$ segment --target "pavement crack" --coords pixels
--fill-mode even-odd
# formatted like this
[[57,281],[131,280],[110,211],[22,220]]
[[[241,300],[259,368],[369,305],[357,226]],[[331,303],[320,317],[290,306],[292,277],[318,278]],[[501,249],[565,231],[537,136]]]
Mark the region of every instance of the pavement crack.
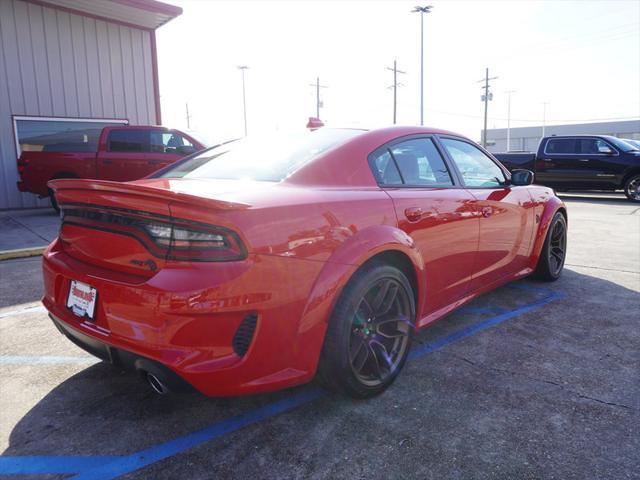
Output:
[[582,394],[571,389],[560,383],[543,378],[533,377],[517,371],[490,366],[479,362],[475,362],[463,356],[457,355],[448,351],[446,354],[473,366],[478,369],[497,372],[511,375],[521,377],[528,380],[547,384],[558,387],[570,394],[586,400],[594,401],[601,404],[609,406],[621,408],[634,411],[636,409],[630,406],[618,403],[605,401],[597,398]]
[[590,400],[606,405],[619,407],[631,410],[635,410],[632,407],[622,404],[604,401],[597,398],[584,395],[579,395],[580,398],[582,398]]

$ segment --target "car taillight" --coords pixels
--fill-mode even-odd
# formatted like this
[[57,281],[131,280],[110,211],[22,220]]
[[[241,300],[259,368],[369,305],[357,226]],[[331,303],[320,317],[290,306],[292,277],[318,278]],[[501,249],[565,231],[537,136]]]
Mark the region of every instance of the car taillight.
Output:
[[155,222],[144,222],[144,229],[154,242],[159,246],[168,249],[168,258],[179,260],[222,261],[236,260],[244,258],[246,254],[239,238],[235,233],[223,227],[211,226],[196,229],[180,225]]

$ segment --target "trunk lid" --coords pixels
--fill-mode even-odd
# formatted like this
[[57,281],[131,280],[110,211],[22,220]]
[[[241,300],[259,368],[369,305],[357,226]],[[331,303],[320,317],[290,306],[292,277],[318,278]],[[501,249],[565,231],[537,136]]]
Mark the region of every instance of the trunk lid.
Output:
[[[211,221],[217,213],[246,208],[248,204],[217,199],[214,194],[203,185],[188,187],[182,182],[179,188],[172,179],[163,179],[124,183],[96,180],[61,179],[49,182],[49,186],[53,189],[61,209],[62,222],[59,238],[65,253],[84,262],[108,269],[139,276],[150,277],[163,268],[171,257],[168,247],[160,245],[150,232],[179,224],[205,232],[209,225],[197,223],[197,219],[176,218],[172,212],[208,211],[207,221]],[[222,220],[215,223],[226,229],[232,228]],[[173,232],[169,241],[173,242]]]

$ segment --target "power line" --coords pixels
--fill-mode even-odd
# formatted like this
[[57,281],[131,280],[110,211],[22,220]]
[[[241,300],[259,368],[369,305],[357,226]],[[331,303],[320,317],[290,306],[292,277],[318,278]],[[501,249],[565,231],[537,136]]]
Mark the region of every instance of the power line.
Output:
[[320,119],[320,108],[323,107],[323,103],[320,98],[320,88],[328,88],[327,86],[323,85],[320,84],[320,81],[318,76],[316,79],[316,83],[314,84],[308,84],[316,88],[316,118]]
[[398,73],[402,74],[406,74],[406,72],[397,69],[397,62],[398,61],[394,60],[393,68],[386,66],[387,70],[393,71],[393,85],[389,87],[393,89],[393,124],[396,125],[397,113],[397,87],[403,85],[397,82],[397,75]]
[[497,77],[493,77],[489,78],[489,71],[488,66],[485,71],[485,78],[478,81],[478,83],[484,82],[484,86],[480,88],[484,89],[484,95],[482,95],[481,100],[484,101],[484,125],[482,141],[483,147],[487,147],[487,131],[488,109],[488,103],[492,98],[493,96],[491,92],[489,92],[489,81],[499,78]]

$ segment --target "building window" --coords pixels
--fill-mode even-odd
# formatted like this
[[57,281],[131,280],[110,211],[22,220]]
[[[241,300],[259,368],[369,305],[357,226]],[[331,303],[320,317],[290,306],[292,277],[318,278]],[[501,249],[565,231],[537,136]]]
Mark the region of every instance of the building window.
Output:
[[127,120],[78,119],[72,118],[39,117],[13,116],[18,158],[23,151],[37,151],[54,152],[58,151],[75,152],[96,152],[101,130],[108,126],[128,124]]

